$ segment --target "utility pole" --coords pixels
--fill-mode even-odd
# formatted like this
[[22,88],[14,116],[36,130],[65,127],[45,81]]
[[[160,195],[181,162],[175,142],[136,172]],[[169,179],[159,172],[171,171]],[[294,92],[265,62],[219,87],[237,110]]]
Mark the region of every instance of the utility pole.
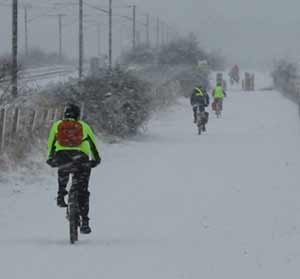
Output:
[[63,55],[62,52],[62,17],[65,15],[60,14],[58,15],[58,19],[59,35],[59,54],[60,62],[62,62]]
[[156,29],[156,47],[158,48],[160,45],[160,22],[159,18],[157,18]]
[[150,45],[150,16],[148,13],[146,16],[146,43],[149,48]]
[[169,25],[166,25],[166,43],[169,44],[170,40],[170,30]]
[[99,22],[97,25],[97,50],[98,56],[100,59],[101,55],[101,26]]
[[138,29],[136,32],[136,44],[139,45],[141,44],[141,33]]
[[79,72],[78,70],[79,79],[82,79],[83,69],[83,0],[79,0]]
[[133,51],[136,47],[136,5],[132,5],[133,11],[133,23],[132,27],[133,27],[132,33],[133,31],[132,36],[133,36],[132,39],[132,43]]
[[108,56],[109,64],[109,70],[112,70],[112,0],[109,0],[109,52]]
[[18,63],[17,59],[18,55],[18,0],[13,0],[12,3],[12,55],[11,76],[12,90],[12,94],[15,98],[18,94]]
[[24,5],[24,19],[25,35],[25,56],[27,57],[29,53],[28,42],[28,8],[30,8],[30,5]]
[[123,31],[124,33],[123,28],[125,27],[121,26],[120,27],[120,32],[119,30],[120,34],[119,39],[120,51],[122,57],[123,51]]
[[163,22],[161,22],[161,43],[163,47],[165,44],[165,23]]

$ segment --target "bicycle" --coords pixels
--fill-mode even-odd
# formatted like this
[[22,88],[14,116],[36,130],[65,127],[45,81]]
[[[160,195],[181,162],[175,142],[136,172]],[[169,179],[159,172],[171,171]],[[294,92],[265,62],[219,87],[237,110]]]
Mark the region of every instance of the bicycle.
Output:
[[201,111],[200,108],[197,110],[197,120],[196,122],[198,130],[198,135],[201,135],[201,133],[206,131],[206,127],[205,125],[207,124],[208,120],[208,112],[206,112],[206,111],[202,109]]
[[222,113],[222,100],[220,99],[215,99],[213,106],[213,110],[215,111],[217,119],[218,118],[220,118]]
[[[80,213],[80,208],[78,198],[78,185],[73,183],[73,174],[71,174],[72,178],[72,181],[70,189],[68,195],[66,214],[67,219],[69,222],[69,235],[70,243],[74,245],[77,240],[78,242],[78,231],[80,227],[81,222]],[[89,161],[88,164],[92,169],[92,166],[90,166],[92,161]]]

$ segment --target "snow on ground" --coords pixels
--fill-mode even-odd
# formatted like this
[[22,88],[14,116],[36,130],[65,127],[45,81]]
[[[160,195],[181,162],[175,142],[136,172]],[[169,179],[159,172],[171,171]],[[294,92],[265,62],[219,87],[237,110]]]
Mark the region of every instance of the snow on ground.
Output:
[[55,172],[49,172],[53,175],[45,177],[44,182],[19,186],[17,194],[2,189],[7,195],[0,199],[6,206],[0,206],[0,247],[1,279],[27,278],[104,279],[129,278],[150,279],[249,278],[300,278],[300,231],[299,146],[300,134],[297,107],[276,92],[239,92],[229,90],[225,102],[223,119],[217,119],[211,114],[207,134],[199,136],[192,122],[192,115],[188,100],[180,100],[177,105],[153,119],[146,134],[124,143],[102,146],[103,164],[94,172],[91,182],[91,222],[93,233],[89,236],[81,236],[75,247],[68,243],[68,229],[63,210],[55,207],[56,181]]
[[30,69],[28,69],[21,74],[20,87],[26,87],[34,89],[40,89],[50,84],[62,82],[65,82],[72,78],[76,77],[77,71],[74,66],[62,65],[55,65],[57,66],[41,67]]

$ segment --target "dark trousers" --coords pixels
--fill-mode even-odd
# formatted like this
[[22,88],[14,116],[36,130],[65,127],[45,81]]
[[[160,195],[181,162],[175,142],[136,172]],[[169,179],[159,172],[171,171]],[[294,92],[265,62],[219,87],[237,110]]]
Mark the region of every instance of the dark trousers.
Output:
[[198,108],[200,112],[206,111],[205,110],[205,106],[203,105],[196,105],[198,106],[193,106],[193,111],[194,119],[197,119],[197,114]]
[[58,195],[66,195],[67,193],[66,188],[71,176],[72,178],[72,184],[71,188],[78,190],[78,201],[80,210],[80,214],[83,219],[88,219],[89,207],[89,199],[90,193],[88,190],[89,181],[91,172],[91,167],[88,165],[89,161],[89,157],[85,154],[79,151],[60,151],[55,154],[55,159],[59,161],[58,176]]

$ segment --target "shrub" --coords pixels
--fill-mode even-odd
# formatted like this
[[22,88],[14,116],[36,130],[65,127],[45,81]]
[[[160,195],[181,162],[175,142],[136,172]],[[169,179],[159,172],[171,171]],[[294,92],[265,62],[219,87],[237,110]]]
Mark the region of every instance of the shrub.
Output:
[[198,42],[196,38],[193,34],[190,34],[188,38],[182,38],[172,42],[163,47],[159,52],[158,56],[158,60],[159,64],[176,65],[197,65],[199,60],[205,60],[207,57],[206,53],[200,48]]
[[156,56],[155,50],[150,47],[146,45],[138,45],[134,50],[130,50],[124,53],[121,58],[121,63],[124,64],[141,64],[139,65],[147,64],[151,64],[155,62]]
[[151,107],[151,100],[149,94],[150,88],[149,84],[135,77],[129,73],[115,68],[112,72],[99,77],[88,77],[79,84],[75,81],[71,81],[66,83],[53,86],[41,93],[50,106],[58,106],[71,102],[84,105],[84,117],[96,130],[113,135],[123,137],[136,133],[139,127],[149,118]]

